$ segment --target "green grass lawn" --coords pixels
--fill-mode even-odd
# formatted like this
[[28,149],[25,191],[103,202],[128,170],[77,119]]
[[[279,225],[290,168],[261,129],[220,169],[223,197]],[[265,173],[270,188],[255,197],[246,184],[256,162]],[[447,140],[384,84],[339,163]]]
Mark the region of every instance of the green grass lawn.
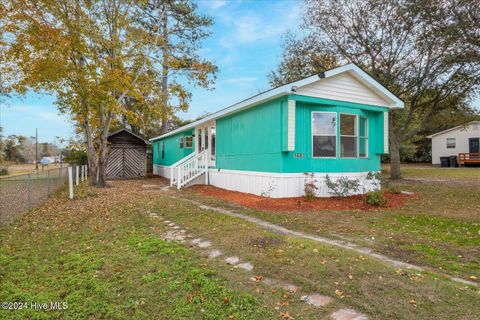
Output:
[[[403,178],[423,178],[425,179],[429,178],[436,179],[455,180],[460,181],[473,181],[480,182],[480,167],[473,167],[451,168],[434,167],[430,165],[421,165],[409,164],[407,165],[402,165],[401,169],[401,173]],[[382,171],[384,175],[388,176],[389,172],[390,172],[389,165],[382,165]]]
[[[230,286],[214,269],[205,265],[203,259],[195,252],[182,245],[163,241],[150,228],[146,214],[141,205],[122,204],[114,205],[104,194],[98,195],[93,191],[87,189],[79,199],[71,203],[65,200],[50,201],[41,208],[28,214],[22,221],[0,230],[0,302],[27,302],[27,308],[15,311],[0,309],[0,319],[223,319],[230,317],[234,319],[273,319],[273,312],[263,307],[252,295]],[[67,302],[68,309],[59,311],[44,311],[31,309],[31,302],[51,304],[49,302]]]
[[402,181],[395,183],[401,190],[414,192],[418,198],[409,200],[405,207],[387,210],[359,211],[276,212],[260,211],[243,207],[218,199],[202,195],[192,191],[185,191],[182,195],[213,205],[229,208],[293,229],[332,238],[343,239],[368,247],[394,258],[428,267],[436,271],[467,279],[474,277],[480,279],[480,187],[476,188],[467,185],[446,183],[426,183]]
[[[0,301],[48,303],[58,301],[67,303],[67,310],[45,311],[26,309],[14,311],[0,310],[0,318],[30,319],[280,319],[287,314],[296,319],[327,319],[330,313],[342,307],[353,308],[368,315],[370,319],[474,319],[480,312],[478,288],[467,287],[430,272],[418,272],[396,269],[363,255],[306,240],[273,234],[251,223],[199,208],[189,203],[154,192],[142,192],[141,181],[116,181],[114,187],[99,191],[83,185],[74,201],[65,200],[67,194],[61,193],[17,222],[0,230]],[[329,232],[333,236],[350,236],[375,247],[377,241],[371,241],[371,236],[384,240],[391,238],[395,245],[399,235],[405,234],[405,252],[419,252],[421,262],[428,254],[443,263],[443,249],[435,251],[437,243],[425,247],[428,242],[447,243],[454,251],[461,247],[467,251],[478,246],[478,235],[470,238],[465,234],[475,231],[471,216],[464,212],[461,219],[436,215],[425,197],[416,204],[409,204],[409,214],[396,214],[392,212],[342,212],[323,216],[312,214],[286,214],[270,215],[271,220],[289,227],[319,233]],[[212,247],[223,251],[225,255],[238,255],[244,261],[250,261],[255,267],[251,273],[228,266],[220,259],[206,259],[201,249],[195,249],[183,244],[161,240],[167,229],[160,219],[150,217],[147,213],[153,211],[187,229],[187,233],[212,241]],[[302,289],[297,294],[290,294],[280,288],[249,281],[254,274],[296,284]],[[315,308],[300,301],[301,295],[319,293],[334,298],[326,308]],[[175,193],[226,206],[232,206],[187,192]],[[267,219],[269,214],[236,208]],[[458,210],[463,203],[443,200]],[[452,228],[442,224],[450,221],[457,223]],[[413,212],[415,207],[425,209],[425,213]],[[469,272],[474,269],[462,269],[460,273]]]

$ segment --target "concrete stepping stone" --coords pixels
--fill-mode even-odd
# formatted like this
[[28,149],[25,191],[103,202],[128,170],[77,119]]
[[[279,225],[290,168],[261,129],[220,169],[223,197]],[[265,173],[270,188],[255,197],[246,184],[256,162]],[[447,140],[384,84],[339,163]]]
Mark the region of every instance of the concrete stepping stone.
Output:
[[239,257],[233,256],[229,257],[228,256],[225,260],[226,263],[230,265],[235,265],[240,261]]
[[246,262],[244,263],[238,264],[238,267],[247,271],[249,271],[253,270],[253,266],[250,262]]
[[213,250],[209,252],[208,257],[209,258],[216,258],[222,255],[223,253],[219,250]]
[[330,303],[333,299],[333,298],[326,296],[318,294],[314,294],[310,295],[306,295],[301,297],[301,301],[303,301],[307,303],[316,307],[321,307],[325,306]]
[[368,320],[368,317],[352,309],[340,309],[331,314],[330,317],[335,320]]
[[167,225],[171,223],[172,222],[168,220],[164,220],[164,224],[168,224]]
[[159,189],[160,187],[160,185],[150,184],[143,184],[142,187],[142,189]]
[[165,240],[173,240],[183,242],[185,239],[185,235],[174,231],[168,231],[165,236]]
[[266,285],[272,286],[278,283],[280,281],[270,278],[264,278],[263,281]]
[[196,238],[190,241],[191,246],[192,245],[197,245],[201,242],[204,241],[200,238]]
[[172,227],[172,228],[176,230],[180,229],[180,227],[176,225]]
[[284,284],[283,287],[283,289],[292,293],[294,293],[298,292],[299,288],[298,286],[291,284]]
[[174,223],[169,223],[168,226],[173,227],[177,225]]
[[200,242],[196,245],[198,245],[198,247],[203,248],[207,248],[211,246],[211,242],[209,241],[202,241],[204,242]]

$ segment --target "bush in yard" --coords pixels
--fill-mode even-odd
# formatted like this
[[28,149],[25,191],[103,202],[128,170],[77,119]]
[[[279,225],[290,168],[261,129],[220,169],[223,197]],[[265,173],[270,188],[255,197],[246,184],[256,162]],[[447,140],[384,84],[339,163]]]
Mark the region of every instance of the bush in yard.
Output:
[[310,201],[314,199],[315,199],[318,188],[316,185],[317,180],[314,179],[314,174],[312,173],[304,173],[305,177],[304,190],[304,196],[306,200]]
[[376,190],[378,191],[372,191],[365,194],[364,198],[364,202],[367,204],[375,206],[385,206],[387,203],[387,199],[384,194],[385,193],[381,190]]
[[9,174],[9,172],[7,168],[0,168],[0,176],[4,176]]
[[336,181],[332,181],[328,175],[326,175],[326,181],[325,179],[326,184],[330,191],[328,192],[340,197],[344,197],[349,196],[358,191],[360,187],[360,181],[357,179],[350,179],[344,176],[339,177]]

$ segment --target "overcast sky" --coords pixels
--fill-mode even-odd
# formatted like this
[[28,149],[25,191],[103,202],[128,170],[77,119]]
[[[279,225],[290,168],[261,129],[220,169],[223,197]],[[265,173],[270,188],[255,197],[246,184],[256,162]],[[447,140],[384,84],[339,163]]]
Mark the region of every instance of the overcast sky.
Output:
[[[193,97],[189,111],[178,116],[187,119],[192,119],[206,112],[213,112],[223,108],[269,88],[267,74],[276,67],[280,60],[281,54],[281,37],[284,32],[290,29],[296,30],[300,22],[301,2],[292,0],[260,0],[252,1],[230,0],[202,0],[197,2],[201,12],[213,17],[215,22],[212,36],[204,42],[201,52],[202,56],[214,62],[219,68],[219,74],[213,91],[192,87]],[[29,93],[23,98],[12,98],[0,107],[0,124],[4,129],[4,135],[15,134],[21,134],[27,136],[34,136],[36,126],[39,131],[39,140],[53,142],[56,136],[68,138],[74,135],[74,129],[67,116],[59,115],[52,96]],[[480,105],[477,100],[476,105]]]

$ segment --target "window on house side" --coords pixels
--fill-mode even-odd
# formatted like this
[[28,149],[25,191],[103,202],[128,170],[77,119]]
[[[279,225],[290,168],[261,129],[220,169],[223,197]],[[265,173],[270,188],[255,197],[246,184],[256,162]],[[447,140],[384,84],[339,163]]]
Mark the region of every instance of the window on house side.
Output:
[[312,153],[313,157],[336,157],[336,113],[326,112],[312,112]]
[[359,157],[364,158],[368,157],[368,119],[365,117],[361,116],[359,119]]
[[165,157],[165,142],[162,142],[162,159],[166,158]]
[[186,136],[185,139],[185,148],[192,148],[192,136]]
[[446,141],[446,147],[449,148],[455,148],[456,146],[456,138],[447,138]]
[[348,114],[340,114],[340,156],[343,158],[357,158],[357,116]]
[[184,138],[182,137],[180,137],[180,148],[181,150],[184,146]]

